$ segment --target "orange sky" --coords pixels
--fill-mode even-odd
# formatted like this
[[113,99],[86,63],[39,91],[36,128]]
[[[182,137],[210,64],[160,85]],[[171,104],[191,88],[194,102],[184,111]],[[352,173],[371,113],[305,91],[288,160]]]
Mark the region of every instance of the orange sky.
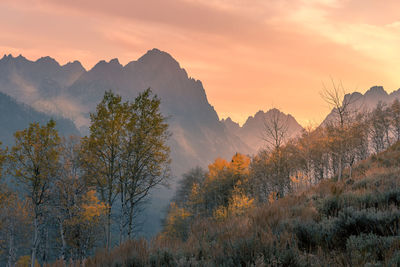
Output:
[[221,118],[229,116],[242,124],[248,116],[261,109],[265,110],[276,107],[295,116],[301,124],[319,123],[328,112],[328,108],[319,95],[323,83],[329,84],[330,77],[342,81],[347,90],[364,92],[373,85],[383,85],[388,92],[396,90],[400,85],[400,1],[394,0],[166,0],[0,0],[0,54],[21,54],[30,59],[48,55],[63,63],[77,59],[88,69],[101,59],[119,58],[122,64],[135,60],[153,47],[166,51],[178,60],[191,76],[202,81],[209,99]]

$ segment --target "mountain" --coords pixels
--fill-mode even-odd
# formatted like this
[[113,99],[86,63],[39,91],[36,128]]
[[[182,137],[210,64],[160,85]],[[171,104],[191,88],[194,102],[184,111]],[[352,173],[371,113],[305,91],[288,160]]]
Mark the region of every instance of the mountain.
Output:
[[[106,90],[112,90],[122,96],[124,100],[132,100],[141,92],[150,87],[161,99],[161,110],[168,119],[172,136],[169,142],[171,149],[172,169],[175,176],[179,176],[193,167],[198,166],[205,167],[217,157],[229,158],[237,152],[250,151],[249,147],[237,136],[228,130],[220,120],[214,108],[209,103],[201,81],[189,77],[187,73],[172,56],[157,49],[152,49],[137,60],[123,66],[116,58],[109,61],[101,61],[89,70],[85,70],[80,63],[76,61],[65,65],[61,65],[51,58],[45,57],[35,61],[31,61],[23,57],[4,56],[0,61],[0,91],[13,97],[37,110],[53,116],[61,116],[72,119],[83,135],[88,134],[89,118],[89,113],[94,112],[96,106],[102,98]],[[173,194],[177,178],[171,182],[171,189],[160,189],[153,194],[153,206],[147,210],[153,214],[147,217],[153,218],[145,223],[145,231],[155,233],[159,229],[162,210]]]
[[5,55],[0,61],[0,91],[14,98],[18,101],[26,104],[32,107],[36,110],[52,115],[60,116],[72,119],[75,123],[79,117],[81,108],[67,98],[63,96],[66,88],[74,83],[78,77],[80,77],[85,70],[78,61],[66,64],[62,66],[53,59],[49,57],[43,57],[35,61],[28,60],[22,56],[14,57],[11,55]]
[[238,136],[249,148],[248,154],[254,154],[260,149],[266,146],[264,139],[265,131],[265,123],[271,120],[271,118],[277,115],[277,117],[279,120],[287,125],[287,139],[294,137],[299,134],[300,134],[303,128],[295,119],[292,115],[284,113],[275,108],[269,110],[266,112],[259,110],[254,116],[250,116],[243,125],[241,128],[238,123],[234,122],[229,118],[221,120],[221,121],[230,132]]
[[[400,89],[396,90],[389,94],[385,90],[382,86],[373,86],[363,94],[359,92],[355,92],[344,95],[344,103],[350,103],[351,110],[355,112],[364,110],[366,111],[370,111],[376,108],[377,104],[381,102],[389,105],[396,99],[400,100]],[[334,109],[327,116],[321,124],[323,125],[330,121],[334,119],[335,115]]]
[[170,130],[173,134],[171,141],[173,163],[176,173],[180,173],[195,165],[205,166],[217,157],[229,157],[236,152],[247,149],[246,145],[236,136],[230,133],[219,120],[217,113],[209,103],[201,81],[189,77],[186,72],[172,56],[157,49],[152,49],[136,61],[131,62],[124,66],[119,63],[118,59],[113,59],[108,62],[102,60],[87,72],[77,60],[62,66],[50,57],[44,57],[35,61],[30,61],[23,57],[4,56],[0,61],[0,91],[13,97],[20,101],[29,105],[40,111],[44,111],[50,114],[63,116],[73,120],[83,133],[87,134],[89,122],[89,113],[94,111],[106,90],[112,90],[119,94],[126,100],[132,100],[142,91],[150,87],[161,99],[161,110],[169,118]]
[[64,136],[77,135],[81,134],[76,128],[73,122],[67,119],[55,116],[51,116],[37,111],[26,104],[20,103],[11,97],[0,92],[0,125],[3,125],[0,128],[0,140],[4,145],[8,146],[12,146],[14,141],[13,134],[17,131],[22,130],[29,126],[29,124],[33,122],[37,122],[41,124],[46,124],[52,117],[56,122],[56,127],[60,134]]

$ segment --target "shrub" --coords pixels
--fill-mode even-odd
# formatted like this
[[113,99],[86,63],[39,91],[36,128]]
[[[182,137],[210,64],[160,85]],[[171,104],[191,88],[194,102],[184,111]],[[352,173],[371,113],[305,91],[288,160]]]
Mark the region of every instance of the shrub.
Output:
[[374,234],[362,234],[358,236],[350,236],[347,241],[346,244],[347,253],[349,253],[352,265],[362,265],[368,263],[379,263],[383,261],[386,257],[386,255],[394,245],[400,241],[400,237],[392,237],[394,236],[386,237],[378,236]]

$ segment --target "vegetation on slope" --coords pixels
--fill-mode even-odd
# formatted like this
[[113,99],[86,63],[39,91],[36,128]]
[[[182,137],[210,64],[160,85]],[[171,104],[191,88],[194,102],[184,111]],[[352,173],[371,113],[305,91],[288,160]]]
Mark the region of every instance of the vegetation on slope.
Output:
[[[87,261],[88,266],[266,266],[326,266],[330,265],[351,266],[377,265],[396,266],[400,265],[400,237],[399,233],[400,205],[400,168],[400,143],[396,143],[388,149],[359,163],[354,169],[352,178],[349,178],[348,170],[344,172],[344,179],[340,181],[335,178],[325,180],[303,192],[292,193],[278,200],[257,206],[249,207],[242,213],[235,213],[223,218],[213,216],[194,220],[185,238],[180,236],[173,238],[174,233],[165,232],[149,243],[143,240],[130,241],[108,253],[99,253]],[[182,210],[175,213],[180,215],[182,221],[189,216]]]

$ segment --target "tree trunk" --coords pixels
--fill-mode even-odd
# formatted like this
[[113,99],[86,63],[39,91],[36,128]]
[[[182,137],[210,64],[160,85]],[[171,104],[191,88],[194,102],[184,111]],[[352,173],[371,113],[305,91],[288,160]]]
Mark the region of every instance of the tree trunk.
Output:
[[121,183],[120,187],[121,201],[121,211],[120,215],[119,232],[119,245],[121,245],[123,241],[124,222],[124,218],[126,206],[124,194],[124,187],[123,182],[119,182]]
[[354,157],[353,157],[350,162],[349,167],[349,179],[353,178],[352,177],[352,167],[354,163],[355,160]]
[[9,244],[8,262],[8,266],[11,267],[15,266],[16,255],[15,255],[14,238],[14,231],[13,226],[11,230],[10,229]]
[[36,255],[38,245],[39,241],[39,234],[38,219],[37,215],[35,215],[34,222],[34,237],[32,246],[31,263],[31,267],[35,267]]
[[107,223],[106,236],[107,234],[106,241],[106,247],[107,251],[109,251],[111,247],[111,206],[109,202],[107,213]]
[[128,239],[131,240],[132,238],[131,234],[132,236],[133,220],[133,204],[131,204],[129,211],[129,216],[128,220],[129,218],[128,225]]
[[65,265],[66,262],[66,253],[67,245],[66,243],[64,230],[61,220],[59,223],[60,232],[62,243],[61,259],[62,259]]

